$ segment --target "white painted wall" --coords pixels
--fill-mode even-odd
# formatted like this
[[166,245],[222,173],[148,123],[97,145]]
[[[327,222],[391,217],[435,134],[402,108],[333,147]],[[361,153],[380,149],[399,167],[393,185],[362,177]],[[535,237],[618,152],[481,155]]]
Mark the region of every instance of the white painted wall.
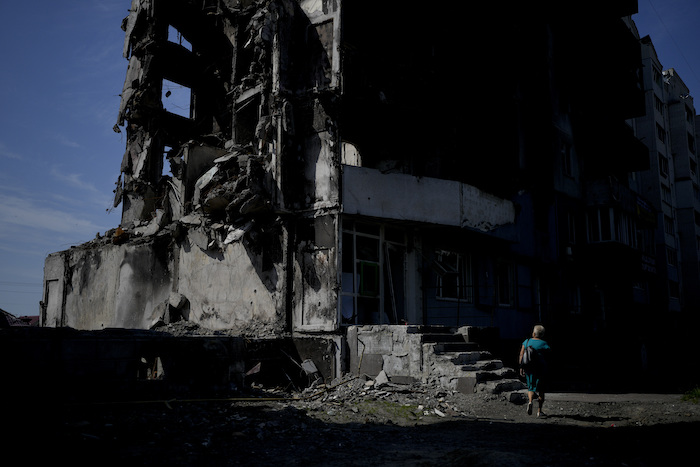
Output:
[[450,226],[464,227],[487,231],[515,221],[515,210],[512,202],[491,195],[472,186],[453,181],[399,174],[384,174],[377,170],[368,168],[343,165],[343,193],[342,197],[343,213],[361,215],[379,218],[414,221]]

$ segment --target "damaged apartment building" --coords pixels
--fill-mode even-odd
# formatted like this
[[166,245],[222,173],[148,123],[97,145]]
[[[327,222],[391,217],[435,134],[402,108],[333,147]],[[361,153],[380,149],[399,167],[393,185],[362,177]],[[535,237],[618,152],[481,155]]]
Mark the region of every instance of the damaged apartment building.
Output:
[[[641,48],[629,29],[629,16],[636,13],[637,1],[516,3],[454,2],[423,4],[327,0],[133,0],[123,27],[128,64],[115,131],[125,132],[126,144],[114,202],[122,208],[121,224],[105,236],[46,258],[42,325],[90,330],[113,328],[147,329],[185,319],[203,328],[256,339],[291,339],[307,343],[318,367],[331,378],[347,370],[358,332],[466,326],[496,328],[502,340],[520,340],[539,321],[560,332],[584,332],[624,318],[634,306],[630,290],[636,277],[647,273],[637,254],[635,232],[654,228],[639,209],[639,200],[619,186],[627,172],[644,169],[649,157],[625,121],[644,113],[640,76]],[[603,207],[614,208],[630,234],[609,249],[589,219]],[[597,260],[612,255],[620,260],[602,268]],[[184,97],[186,112],[173,103],[177,93]]]

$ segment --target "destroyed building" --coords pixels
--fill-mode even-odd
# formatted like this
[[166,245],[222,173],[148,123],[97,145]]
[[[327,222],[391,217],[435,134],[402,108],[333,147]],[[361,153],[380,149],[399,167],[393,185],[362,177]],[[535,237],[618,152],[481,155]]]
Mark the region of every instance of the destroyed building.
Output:
[[[632,295],[632,282],[647,273],[636,245],[593,234],[592,215],[613,207],[633,232],[653,231],[640,199],[624,188],[627,172],[646,168],[649,156],[625,120],[644,114],[640,47],[628,24],[638,2],[554,2],[493,4],[454,2],[417,6],[395,1],[365,3],[337,0],[133,0],[123,27],[128,64],[115,131],[126,133],[126,148],[115,190],[115,207],[121,205],[121,224],[105,236],[46,258],[42,326],[93,330],[109,328],[149,329],[185,319],[210,330],[259,339],[293,339],[306,348],[326,377],[347,372],[359,332],[463,326],[496,328],[502,340],[519,340],[539,321],[562,334],[577,335],[620,324],[639,308]],[[185,97],[186,112],[172,103],[176,92]]]

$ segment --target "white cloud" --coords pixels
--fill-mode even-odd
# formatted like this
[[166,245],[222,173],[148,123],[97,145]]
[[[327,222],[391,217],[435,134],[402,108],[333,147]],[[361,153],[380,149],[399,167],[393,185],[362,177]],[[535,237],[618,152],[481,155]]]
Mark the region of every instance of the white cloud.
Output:
[[89,201],[91,205],[104,209],[109,208],[112,204],[112,198],[102,190],[98,189],[93,183],[83,179],[83,174],[77,173],[62,173],[57,167],[53,167],[50,172],[51,176],[60,182],[74,189],[80,190],[87,193],[87,197],[75,196],[74,198],[79,204],[83,204],[85,200]]
[[19,154],[14,152],[7,148],[5,144],[1,142],[0,143],[0,156],[12,159],[21,160],[24,158]]
[[65,137],[61,135],[57,135],[56,138],[59,143],[64,146],[74,148],[78,148],[82,146],[78,143],[74,141],[70,140]]
[[82,218],[64,210],[49,208],[38,204],[28,199],[7,196],[0,200],[0,225],[12,225],[37,229],[43,229],[57,233],[76,235],[88,239],[104,229],[90,220]]
[[99,192],[95,186],[92,183],[82,180],[82,174],[74,173],[63,173],[59,171],[57,167],[53,167],[50,172],[52,177],[72,187],[91,192],[95,193]]

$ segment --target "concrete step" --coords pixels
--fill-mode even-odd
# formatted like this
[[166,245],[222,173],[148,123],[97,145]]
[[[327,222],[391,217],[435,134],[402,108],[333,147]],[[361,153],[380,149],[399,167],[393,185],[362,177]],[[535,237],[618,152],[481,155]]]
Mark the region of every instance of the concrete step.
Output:
[[477,392],[481,392],[491,394],[495,394],[510,393],[526,389],[526,385],[518,379],[503,379],[499,380],[495,380],[477,384],[475,388]]
[[422,343],[466,343],[463,335],[455,333],[447,332],[431,332],[422,334]]
[[436,353],[459,352],[464,352],[475,351],[479,350],[479,346],[475,343],[471,343],[463,341],[457,341],[453,342],[434,342],[434,350]]
[[507,368],[502,366],[502,362],[499,362],[502,367],[492,370],[487,370],[485,369],[477,371],[476,372],[477,383],[483,383],[507,379],[507,380],[514,379],[518,379],[518,375],[513,369]]
[[[443,388],[464,393],[471,393],[478,392],[504,395],[512,402],[521,404],[523,397],[527,398],[525,385],[519,380],[517,372],[510,368],[506,368],[501,360],[494,359],[491,353],[480,349],[477,343],[466,342],[461,334],[450,335],[446,333],[439,332],[423,335],[423,369],[426,380],[437,382]],[[521,395],[525,389],[525,396]]]
[[424,357],[423,366],[427,375],[459,375],[465,371],[476,371],[482,369],[486,366],[495,366],[487,363],[483,360],[484,354],[478,352],[434,353],[434,344],[424,344],[424,349],[423,353]]
[[[432,348],[431,353],[436,360],[449,361],[456,365],[472,364],[476,362],[483,361],[492,360],[492,356],[489,352],[477,350],[461,351],[441,351],[437,344]],[[438,351],[434,350],[438,349]]]

